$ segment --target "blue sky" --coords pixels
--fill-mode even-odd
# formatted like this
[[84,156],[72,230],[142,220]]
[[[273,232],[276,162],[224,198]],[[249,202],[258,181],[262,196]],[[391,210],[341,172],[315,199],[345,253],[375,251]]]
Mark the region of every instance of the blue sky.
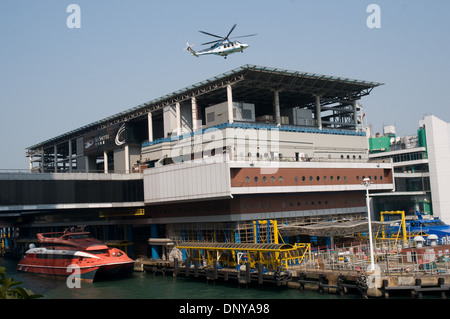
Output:
[[[415,134],[420,119],[426,114],[432,114],[450,123],[450,104],[447,93],[450,82],[450,1],[446,0],[401,0],[379,1],[348,0],[334,1],[267,0],[189,1],[173,0],[155,1],[133,0],[1,0],[0,5],[0,135],[0,169],[27,169],[28,164],[24,154],[27,147],[84,125],[88,124],[245,64],[253,64],[386,83],[361,100],[368,120],[375,132],[382,132],[383,125],[396,125],[398,135]],[[213,40],[197,31],[204,30],[218,35],[226,34],[234,23],[238,25],[232,35],[259,34],[244,41],[251,46],[244,53],[231,55],[226,60],[217,56],[194,57],[182,50],[187,42],[196,44],[195,49],[201,49],[201,43]],[[367,6],[372,3],[378,4],[381,10],[381,29],[369,29],[366,24]],[[81,29],[68,29],[66,7],[73,2],[81,7]]]

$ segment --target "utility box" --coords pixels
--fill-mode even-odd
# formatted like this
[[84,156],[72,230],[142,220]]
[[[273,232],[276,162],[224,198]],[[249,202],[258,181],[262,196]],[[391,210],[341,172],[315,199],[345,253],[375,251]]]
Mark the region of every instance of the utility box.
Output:
[[[228,122],[228,105],[227,101],[222,103],[218,104],[205,108],[206,122],[206,127],[209,127],[218,125],[223,124]],[[241,102],[233,102],[233,121],[242,122],[255,122],[255,105],[253,104]]]

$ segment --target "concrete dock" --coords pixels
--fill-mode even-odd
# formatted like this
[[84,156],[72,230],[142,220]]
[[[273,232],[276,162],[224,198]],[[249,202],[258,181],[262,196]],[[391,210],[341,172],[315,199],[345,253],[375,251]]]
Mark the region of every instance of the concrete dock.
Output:
[[279,267],[270,271],[264,268],[261,263],[252,268],[248,263],[236,268],[223,268],[216,263],[209,265],[203,265],[195,260],[187,260],[181,263],[177,260],[157,260],[143,258],[136,260],[135,270],[156,274],[202,278],[208,281],[235,281],[238,285],[257,284],[261,285],[266,284],[289,287],[295,289],[303,289],[319,291],[317,293],[359,294],[364,298],[372,297],[377,298],[388,298],[392,295],[409,293],[413,298],[421,298],[425,294],[439,295],[444,299],[450,291],[450,281],[449,262],[442,258],[431,261],[419,258],[411,262],[404,261],[400,254],[394,258],[385,255],[384,261],[379,255],[375,271],[368,271],[367,264],[363,265],[359,263],[345,262],[331,263],[316,255],[316,259],[303,262],[301,265],[290,266],[288,270]]

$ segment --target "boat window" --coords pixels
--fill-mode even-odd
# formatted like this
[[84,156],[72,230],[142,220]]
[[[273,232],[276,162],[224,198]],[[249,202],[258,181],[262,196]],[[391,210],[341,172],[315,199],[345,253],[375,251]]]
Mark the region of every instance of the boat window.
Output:
[[106,249],[102,249],[104,250],[94,250],[90,251],[92,250],[87,251],[91,254],[97,255],[102,254],[107,254],[108,252],[108,250]]
[[443,221],[439,220],[435,220],[431,222],[427,222],[427,225],[432,226],[444,226],[446,225]]
[[93,237],[89,234],[73,234],[75,235],[69,235],[65,237],[68,239],[87,239]]

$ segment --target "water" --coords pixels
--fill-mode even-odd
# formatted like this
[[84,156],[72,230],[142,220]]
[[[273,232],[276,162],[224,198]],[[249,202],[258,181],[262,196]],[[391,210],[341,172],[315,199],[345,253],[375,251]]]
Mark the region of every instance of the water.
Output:
[[292,289],[267,285],[260,286],[256,284],[238,287],[237,282],[226,282],[206,283],[206,279],[187,278],[183,276],[176,277],[148,274],[133,271],[132,275],[120,278],[98,281],[91,283],[82,282],[80,288],[68,288],[65,280],[16,271],[17,260],[0,258],[0,267],[7,267],[7,277],[11,277],[15,280],[23,282],[22,287],[30,290],[34,293],[43,295],[45,299],[356,299],[362,298],[356,295],[348,295],[342,296],[326,293],[322,295],[314,291]]

